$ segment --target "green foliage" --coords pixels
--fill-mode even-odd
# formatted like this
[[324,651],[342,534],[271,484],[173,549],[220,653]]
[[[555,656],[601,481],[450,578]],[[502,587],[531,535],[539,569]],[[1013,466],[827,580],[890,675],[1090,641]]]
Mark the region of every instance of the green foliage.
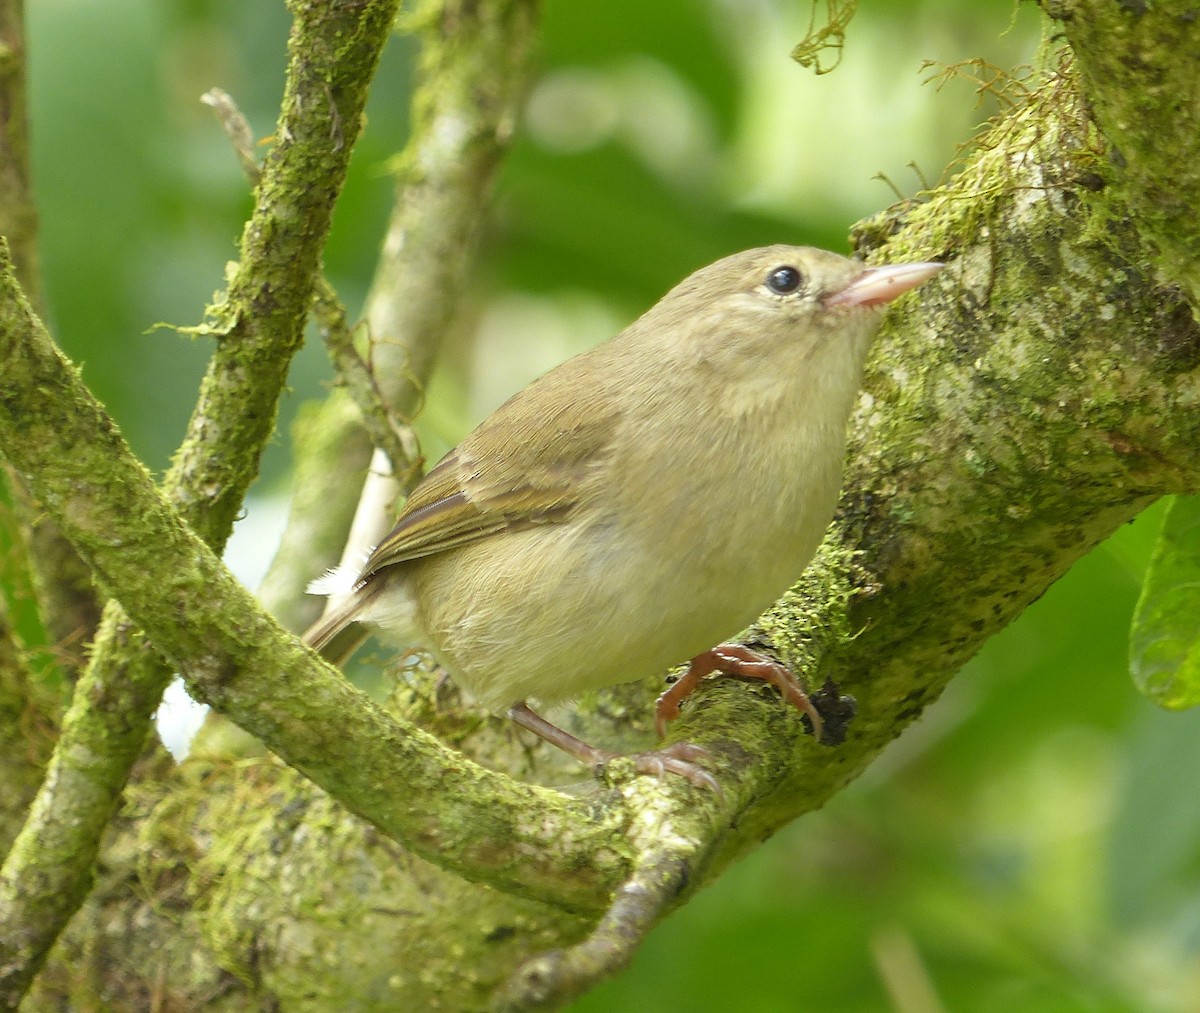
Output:
[[1176,497],[1168,510],[1137,607],[1131,635],[1130,662],[1135,683],[1147,697],[1166,708],[1180,710],[1200,704],[1200,561],[1200,497]]

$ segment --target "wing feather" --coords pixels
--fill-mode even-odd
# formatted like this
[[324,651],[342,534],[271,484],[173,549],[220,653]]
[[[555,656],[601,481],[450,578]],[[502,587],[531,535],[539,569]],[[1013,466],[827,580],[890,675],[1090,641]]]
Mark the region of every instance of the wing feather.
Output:
[[[458,548],[504,532],[565,521],[588,494],[599,465],[613,452],[617,415],[605,407],[613,401],[594,388],[573,403],[565,403],[558,391],[571,380],[566,368],[560,366],[512,398],[446,456],[426,476],[410,496],[394,528],[372,552],[359,579],[360,586],[385,567]],[[578,359],[565,364],[572,372]]]

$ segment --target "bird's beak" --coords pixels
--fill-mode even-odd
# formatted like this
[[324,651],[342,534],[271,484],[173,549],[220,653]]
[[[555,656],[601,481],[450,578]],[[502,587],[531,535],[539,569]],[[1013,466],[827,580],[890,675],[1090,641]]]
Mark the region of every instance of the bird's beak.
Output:
[[875,307],[885,305],[904,293],[922,284],[943,268],[944,264],[937,262],[916,263],[868,267],[843,288],[826,299],[826,306]]

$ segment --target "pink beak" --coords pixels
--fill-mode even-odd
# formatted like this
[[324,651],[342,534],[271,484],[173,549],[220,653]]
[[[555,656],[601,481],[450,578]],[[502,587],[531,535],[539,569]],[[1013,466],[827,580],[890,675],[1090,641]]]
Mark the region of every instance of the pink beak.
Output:
[[935,275],[944,265],[938,262],[916,263],[868,267],[842,289],[826,299],[826,306],[851,306],[874,307],[885,305],[904,293],[920,285]]

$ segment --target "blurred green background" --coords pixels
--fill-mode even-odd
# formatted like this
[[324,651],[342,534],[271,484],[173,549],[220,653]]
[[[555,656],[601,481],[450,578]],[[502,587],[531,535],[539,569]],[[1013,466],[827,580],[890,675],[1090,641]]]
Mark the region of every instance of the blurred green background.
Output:
[[[1135,696],[1125,671],[1126,630],[1158,519],[1155,509],[1089,556],[961,674],[944,697],[855,785],[824,810],[784,831],[656,931],[628,973],[577,1003],[578,1011],[1200,1010],[1200,714],[1161,714]],[[787,56],[808,28],[809,5],[801,0],[612,0],[602,5],[546,0],[541,67],[519,142],[504,170],[482,266],[463,292],[463,318],[421,424],[430,457],[537,372],[611,333],[693,268],[739,248],[771,242],[813,243],[844,251],[849,224],[895,199],[881,172],[907,195],[935,180],[986,114],[965,82],[923,87],[921,63],[983,57],[1004,67],[1032,60],[1040,30],[1036,9],[1004,0],[864,0],[837,72],[818,78]],[[272,133],[288,22],[283,5],[231,0],[34,0],[29,7],[35,173],[51,324],[147,463],[162,470],[181,436],[208,347],[153,324],[195,324],[234,252],[250,198],[231,152],[198,95],[214,85],[232,92],[262,138]],[[405,140],[413,45],[398,38],[385,58],[327,255],[328,274],[352,310],[361,304],[392,197],[385,161]],[[281,429],[232,552],[234,564],[250,583],[270,552],[287,489],[286,421],[301,400],[320,395],[329,372],[318,344],[297,359]]]

